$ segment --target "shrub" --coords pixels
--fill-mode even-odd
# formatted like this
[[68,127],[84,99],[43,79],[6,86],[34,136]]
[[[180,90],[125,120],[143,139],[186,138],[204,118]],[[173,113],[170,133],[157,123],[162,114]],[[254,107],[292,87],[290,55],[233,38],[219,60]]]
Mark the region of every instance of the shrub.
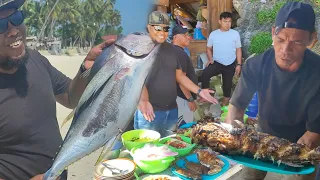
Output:
[[[256,16],[259,24],[271,23],[275,21],[276,16],[282,6],[287,2],[298,2],[302,0],[282,0],[277,2],[276,2],[272,9],[264,9],[259,11]],[[320,1],[320,0],[314,0],[316,1]]]
[[266,50],[271,47],[272,47],[272,36],[270,32],[262,32],[258,33],[251,38],[249,48],[249,53],[252,54],[254,53],[259,54],[263,53]]

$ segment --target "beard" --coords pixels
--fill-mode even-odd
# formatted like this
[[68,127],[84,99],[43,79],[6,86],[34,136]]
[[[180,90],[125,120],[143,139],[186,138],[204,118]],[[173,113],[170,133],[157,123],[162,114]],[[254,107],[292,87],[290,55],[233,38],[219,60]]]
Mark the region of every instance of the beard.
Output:
[[0,64],[0,68],[4,69],[5,70],[10,70],[13,68],[18,68],[16,72],[13,74],[1,74],[0,77],[0,89],[9,89],[15,91],[18,96],[22,98],[26,97],[28,93],[29,85],[27,78],[27,71],[26,64],[28,60],[29,56],[28,52],[26,49],[26,54],[22,57],[19,59],[8,59],[8,61]]
[[11,70],[15,68],[19,68],[20,66],[24,66],[29,58],[29,54],[27,50],[25,50],[25,55],[22,57],[18,59],[14,59],[8,58],[9,59],[5,62],[0,63],[0,68],[6,71],[7,71]]

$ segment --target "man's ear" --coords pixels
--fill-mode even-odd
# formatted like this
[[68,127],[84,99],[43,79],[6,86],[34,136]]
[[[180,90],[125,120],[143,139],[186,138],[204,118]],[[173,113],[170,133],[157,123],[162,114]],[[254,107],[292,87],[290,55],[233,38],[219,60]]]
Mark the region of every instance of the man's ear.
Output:
[[272,39],[274,43],[275,31],[275,27],[272,27]]

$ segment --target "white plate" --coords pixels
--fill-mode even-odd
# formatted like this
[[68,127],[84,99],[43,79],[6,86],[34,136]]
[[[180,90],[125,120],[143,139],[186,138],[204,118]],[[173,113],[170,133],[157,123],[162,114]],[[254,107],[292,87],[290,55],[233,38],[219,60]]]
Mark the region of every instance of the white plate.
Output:
[[141,180],[148,180],[150,178],[158,178],[163,177],[164,178],[165,177],[171,180],[180,180],[182,179],[178,177],[174,177],[166,175],[153,175],[146,177]]
[[128,170],[127,171],[125,174],[117,175],[112,175],[112,171],[107,168],[101,163],[97,166],[96,171],[96,175],[98,176],[109,177],[113,177],[126,176],[133,173],[136,167],[136,164],[132,161],[128,159],[120,158],[118,159],[116,159],[103,161],[103,163],[107,164],[111,166],[119,169],[124,171]]

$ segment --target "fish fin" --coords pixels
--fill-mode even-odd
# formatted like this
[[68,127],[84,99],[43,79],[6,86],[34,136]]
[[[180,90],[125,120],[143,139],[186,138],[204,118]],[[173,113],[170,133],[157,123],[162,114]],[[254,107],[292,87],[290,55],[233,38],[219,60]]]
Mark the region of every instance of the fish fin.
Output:
[[[119,140],[119,138],[122,133],[120,133],[106,143],[103,148],[95,164],[95,166],[102,162],[103,159],[105,159],[104,157],[109,154],[112,150],[112,149],[116,143],[117,140]],[[119,147],[118,149],[120,149]]]
[[91,68],[86,70],[82,73],[81,72],[80,78],[83,79],[89,77],[89,76],[91,72]]
[[61,128],[69,121],[73,118],[75,113],[75,109],[73,109],[71,113],[65,118],[61,125]]
[[105,82],[100,86],[96,86],[94,90],[93,88],[90,96],[87,95],[89,94],[86,94],[86,96],[83,100],[82,98],[82,102],[79,102],[79,103],[76,110],[75,111],[74,115],[75,117],[79,116],[79,113],[81,113],[83,109],[87,108],[87,107],[92,105],[92,104],[95,100],[97,96],[102,90],[107,83],[109,82],[112,77],[113,77],[114,74],[115,73],[111,74]]

